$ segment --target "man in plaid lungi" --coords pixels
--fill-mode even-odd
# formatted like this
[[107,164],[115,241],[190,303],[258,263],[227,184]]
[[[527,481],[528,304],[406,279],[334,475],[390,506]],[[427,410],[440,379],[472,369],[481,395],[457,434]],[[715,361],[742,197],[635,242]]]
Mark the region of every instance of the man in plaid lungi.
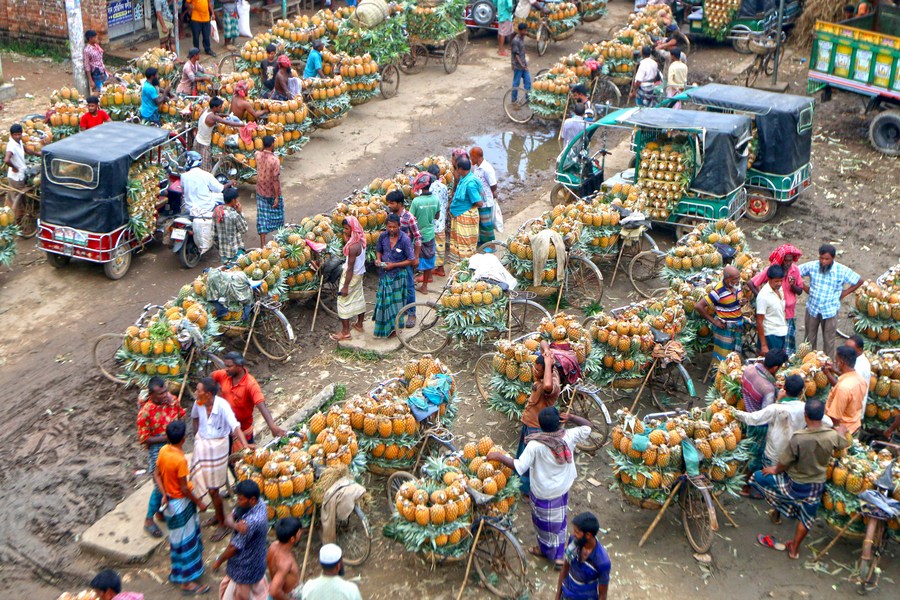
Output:
[[232,263],[239,255],[245,252],[242,234],[248,230],[248,224],[242,213],[242,208],[238,199],[238,190],[234,188],[226,188],[223,193],[224,204],[216,207],[213,213],[213,230],[221,261],[225,265]]
[[279,229],[284,225],[284,205],[280,181],[281,165],[279,159],[273,153],[275,140],[274,136],[268,135],[263,138],[263,150],[256,152],[257,172],[256,195],[257,199],[257,230],[260,236],[260,245],[264,246],[266,242],[266,234]]

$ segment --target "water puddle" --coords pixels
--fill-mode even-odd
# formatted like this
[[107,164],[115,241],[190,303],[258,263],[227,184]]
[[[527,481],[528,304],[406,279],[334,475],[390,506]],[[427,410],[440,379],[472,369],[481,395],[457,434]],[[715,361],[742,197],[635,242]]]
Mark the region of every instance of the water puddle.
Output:
[[524,135],[516,132],[509,131],[472,137],[471,146],[481,146],[485,157],[495,168],[501,180],[516,180],[522,182],[529,178],[535,177],[541,173],[554,170],[557,156],[560,152],[555,132],[536,132]]

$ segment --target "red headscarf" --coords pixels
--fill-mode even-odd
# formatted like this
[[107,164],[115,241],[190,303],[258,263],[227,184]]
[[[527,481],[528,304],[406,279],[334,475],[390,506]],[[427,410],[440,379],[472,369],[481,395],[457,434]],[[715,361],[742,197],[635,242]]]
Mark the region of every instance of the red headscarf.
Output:
[[242,97],[246,97],[248,93],[249,87],[248,82],[243,80],[234,85],[235,94],[236,94]]
[[786,244],[777,248],[771,253],[769,258],[770,264],[775,264],[782,265],[785,257],[788,255],[792,255],[795,261],[802,256],[802,252],[797,248],[790,244]]
[[415,178],[412,185],[412,189],[415,191],[419,191],[430,188],[430,186],[434,180],[433,176],[427,172],[420,172]]
[[366,236],[360,223],[356,217],[352,216],[346,217],[344,222],[349,224],[351,228],[351,233],[350,238],[343,248],[343,252],[345,256],[349,256],[349,249],[352,244],[356,243],[360,243],[363,253],[366,248]]
[[291,68],[291,62],[290,58],[286,55],[280,55],[277,60],[278,67],[286,67]]

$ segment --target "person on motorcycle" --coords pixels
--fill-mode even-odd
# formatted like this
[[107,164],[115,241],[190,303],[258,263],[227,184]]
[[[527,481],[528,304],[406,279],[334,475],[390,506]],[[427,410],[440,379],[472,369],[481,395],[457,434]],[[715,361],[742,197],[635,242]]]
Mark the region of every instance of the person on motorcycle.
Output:
[[185,153],[185,169],[181,176],[182,192],[183,196],[182,207],[182,212],[194,216],[208,216],[220,202],[214,194],[222,194],[224,190],[233,186],[232,181],[222,184],[210,173],[202,169],[202,156],[197,152],[192,150]]

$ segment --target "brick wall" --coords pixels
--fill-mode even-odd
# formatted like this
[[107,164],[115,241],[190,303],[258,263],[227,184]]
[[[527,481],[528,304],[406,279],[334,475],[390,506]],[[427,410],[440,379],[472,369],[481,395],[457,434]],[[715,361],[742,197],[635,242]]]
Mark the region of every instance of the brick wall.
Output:
[[[34,41],[40,43],[55,45],[64,45],[68,38],[64,0],[0,0],[0,37]],[[108,40],[107,31],[106,0],[81,0],[82,14],[84,30],[95,29],[104,43]]]

